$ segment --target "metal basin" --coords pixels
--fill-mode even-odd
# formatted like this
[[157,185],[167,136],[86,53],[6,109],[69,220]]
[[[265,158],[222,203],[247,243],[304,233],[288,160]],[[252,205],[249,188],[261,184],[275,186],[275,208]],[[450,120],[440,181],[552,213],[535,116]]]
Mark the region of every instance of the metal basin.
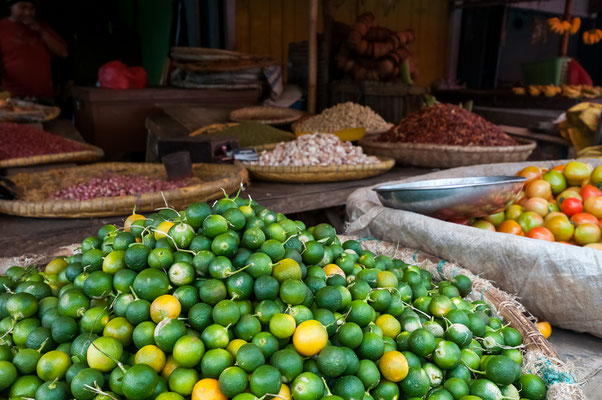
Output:
[[483,177],[441,179],[390,185],[384,185],[374,188],[380,200],[384,206],[413,212],[447,220],[461,219],[487,216],[501,211],[514,200],[522,189],[526,178],[514,176],[491,176]]

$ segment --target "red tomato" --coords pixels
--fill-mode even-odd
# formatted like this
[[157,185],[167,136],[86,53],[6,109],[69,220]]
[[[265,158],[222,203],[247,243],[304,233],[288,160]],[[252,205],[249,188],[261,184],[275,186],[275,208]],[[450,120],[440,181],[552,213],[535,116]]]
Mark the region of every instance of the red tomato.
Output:
[[528,232],[527,237],[535,239],[543,240],[552,242],[555,240],[554,236],[551,231],[544,227],[535,227]]
[[600,190],[596,187],[590,184],[584,186],[581,190],[581,194],[583,201],[592,196],[602,196],[602,191]]
[[561,209],[566,215],[571,216],[575,214],[579,213],[583,211],[583,204],[580,199],[574,198],[566,198],[561,204]]
[[599,223],[598,219],[593,215],[588,213],[582,212],[580,213],[574,214],[571,218],[571,222],[576,226],[578,226],[585,223],[589,223],[598,225]]

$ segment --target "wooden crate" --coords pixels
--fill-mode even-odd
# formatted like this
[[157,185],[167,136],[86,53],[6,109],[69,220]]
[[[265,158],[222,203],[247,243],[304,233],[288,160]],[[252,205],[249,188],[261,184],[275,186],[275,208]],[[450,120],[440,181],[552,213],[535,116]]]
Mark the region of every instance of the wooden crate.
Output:
[[350,101],[368,106],[381,115],[386,121],[397,124],[404,117],[410,113],[420,108],[422,104],[422,96],[426,93],[425,88],[417,86],[413,86],[398,82],[356,81],[344,80],[346,81],[335,81],[330,84],[330,94],[329,105],[331,106],[340,103]]

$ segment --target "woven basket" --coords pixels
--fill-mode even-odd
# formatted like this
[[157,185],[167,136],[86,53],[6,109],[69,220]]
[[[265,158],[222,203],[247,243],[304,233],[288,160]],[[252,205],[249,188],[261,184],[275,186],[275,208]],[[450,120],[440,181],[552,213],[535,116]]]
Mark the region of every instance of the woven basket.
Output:
[[334,182],[341,181],[362,179],[382,174],[391,169],[396,164],[394,159],[383,157],[379,157],[380,163],[370,164],[344,165],[316,166],[266,166],[252,165],[248,163],[244,164],[247,169],[253,178],[268,181],[298,183]]
[[423,167],[436,168],[449,168],[490,163],[514,162],[525,161],[536,147],[536,142],[524,139],[515,139],[522,144],[515,146],[488,147],[480,146],[457,146],[415,143],[398,143],[380,142],[365,138],[359,142],[367,154],[389,157],[394,159],[401,164]]
[[62,139],[76,143],[80,146],[84,147],[86,149],[80,151],[64,153],[48,154],[0,160],[0,168],[5,168],[31,166],[35,165],[57,163],[82,162],[94,162],[100,160],[105,155],[101,148],[85,143],[77,142],[67,138]]
[[138,212],[151,212],[159,207],[165,206],[165,201],[170,207],[183,208],[194,201],[207,201],[221,197],[224,191],[231,193],[237,190],[243,183],[248,183],[248,173],[239,162],[233,165],[221,164],[193,164],[193,175],[201,180],[201,184],[160,192],[145,193],[133,196],[105,197],[82,201],[48,199],[48,194],[62,188],[111,172],[167,179],[163,164],[137,163],[98,163],[79,167],[57,169],[36,173],[21,173],[11,177],[17,187],[17,192],[26,194],[25,200],[0,200],[0,213],[30,217],[53,218],[74,218],[128,215],[135,205]]
[[16,106],[26,107],[26,110],[20,111],[8,111],[0,108],[0,122],[32,123],[35,122],[44,122],[52,120],[59,116],[61,111],[60,108],[53,106],[46,106],[26,101],[20,100],[10,99],[9,103]]
[[[526,364],[523,368],[524,372],[536,374],[543,378],[545,382],[556,382],[548,387],[547,399],[563,399],[586,400],[582,390],[569,366],[560,360],[555,350],[539,331],[534,323],[538,320],[526,310],[524,306],[517,301],[516,297],[493,286],[492,283],[455,264],[447,262],[438,258],[414,249],[401,248],[394,243],[370,239],[360,239],[356,237],[339,235],[339,239],[343,242],[350,239],[359,240],[363,248],[372,251],[377,255],[384,254],[392,257],[399,258],[408,263],[417,265],[422,268],[428,270],[436,281],[448,280],[460,274],[464,275],[470,278],[473,284],[471,296],[475,299],[484,300],[507,322],[521,333],[526,352],[524,357]],[[567,383],[558,377],[563,376],[572,378],[573,383]]]
[[305,114],[301,111],[293,109],[280,107],[260,106],[254,106],[250,107],[246,107],[235,110],[230,113],[230,120],[238,122],[255,122],[270,125],[282,125],[291,123],[298,120]]

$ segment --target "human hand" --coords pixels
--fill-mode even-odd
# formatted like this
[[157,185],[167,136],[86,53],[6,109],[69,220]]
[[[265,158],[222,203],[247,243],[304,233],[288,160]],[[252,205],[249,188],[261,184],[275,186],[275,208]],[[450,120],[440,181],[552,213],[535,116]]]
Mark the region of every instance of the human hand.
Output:
[[30,29],[35,32],[40,32],[42,31],[42,27],[41,25],[36,19],[32,18],[28,18],[23,20],[23,24],[24,24]]

